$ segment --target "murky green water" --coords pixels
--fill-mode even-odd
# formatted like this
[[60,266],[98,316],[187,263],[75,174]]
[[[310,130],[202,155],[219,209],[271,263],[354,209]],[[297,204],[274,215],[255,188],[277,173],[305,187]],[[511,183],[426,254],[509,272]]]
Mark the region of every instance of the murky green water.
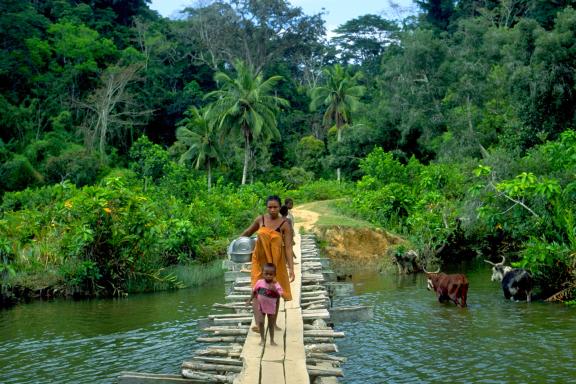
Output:
[[[375,316],[373,322],[336,324],[336,329],[346,331],[347,337],[339,341],[340,355],[350,359],[344,366],[345,383],[565,383],[576,382],[576,308],[535,302],[531,304],[506,302],[497,283],[490,283],[490,271],[482,264],[465,271],[470,279],[469,308],[463,309],[437,303],[434,294],[426,290],[423,275],[401,277],[368,272],[353,272],[356,296],[337,299],[335,304],[371,304],[375,306]],[[178,373],[181,362],[203,346],[194,340],[200,335],[196,320],[210,313],[212,304],[224,301],[224,283],[219,281],[199,289],[135,296],[119,300],[70,301],[36,302],[0,312],[0,383],[112,383],[120,371],[141,371],[159,373]]]
[[224,288],[222,280],[198,289],[190,289],[173,292],[139,295],[117,300],[65,301],[36,302],[0,311],[0,383],[112,383],[121,371],[139,371],[157,373],[177,373],[182,361],[191,356],[193,351],[203,346],[194,340],[200,335],[196,320],[209,314],[213,302],[224,302]]
[[340,355],[349,359],[343,367],[346,376],[344,382],[351,383],[576,383],[576,308],[562,305],[534,302],[530,304],[505,301],[500,286],[490,281],[490,270],[483,265],[475,265],[466,271],[470,284],[467,309],[438,303],[433,293],[426,290],[424,275],[406,276],[385,276],[370,272],[352,273],[357,296],[335,300],[335,305],[357,303],[374,305],[374,320],[369,323],[338,323],[335,328],[346,332],[346,338],[339,342]]

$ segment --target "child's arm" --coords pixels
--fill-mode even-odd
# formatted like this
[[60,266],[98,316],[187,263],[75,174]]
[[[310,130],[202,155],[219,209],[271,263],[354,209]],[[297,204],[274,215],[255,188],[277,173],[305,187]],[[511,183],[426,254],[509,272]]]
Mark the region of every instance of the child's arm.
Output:
[[251,297],[247,300],[246,304],[249,305],[251,305],[252,301],[256,298],[257,294],[257,292],[258,291],[254,290],[253,289]]
[[277,281],[274,285],[275,290],[277,291],[280,296],[283,296],[283,290],[281,286]]

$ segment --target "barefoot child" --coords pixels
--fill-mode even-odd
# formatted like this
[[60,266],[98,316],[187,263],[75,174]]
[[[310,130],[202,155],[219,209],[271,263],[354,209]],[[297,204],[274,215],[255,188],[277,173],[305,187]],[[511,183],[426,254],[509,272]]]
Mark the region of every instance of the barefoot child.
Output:
[[265,344],[265,316],[268,315],[268,330],[270,334],[270,344],[275,346],[274,335],[274,327],[277,314],[277,303],[283,292],[279,283],[275,281],[276,271],[275,264],[268,263],[263,266],[262,276],[263,274],[263,279],[258,280],[255,285],[252,292],[252,296],[249,300],[253,305],[255,319],[258,326],[261,338],[260,346]]

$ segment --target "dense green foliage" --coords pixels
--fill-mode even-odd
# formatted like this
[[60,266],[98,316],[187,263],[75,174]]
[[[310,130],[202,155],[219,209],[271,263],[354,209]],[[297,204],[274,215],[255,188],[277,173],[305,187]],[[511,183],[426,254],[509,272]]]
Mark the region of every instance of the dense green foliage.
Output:
[[[250,221],[264,195],[290,193],[297,201],[344,197],[343,209],[410,238],[424,260],[436,257],[444,260],[478,256],[497,260],[501,254],[535,273],[543,296],[562,291],[562,298],[573,297],[576,284],[576,234],[574,214],[574,133],[576,118],[576,13],[574,1],[480,1],[416,0],[421,12],[400,21],[368,14],[339,25],[332,40],[326,40],[322,14],[308,16],[285,0],[216,0],[186,10],[178,20],[165,19],[149,9],[146,1],[0,1],[0,272],[3,298],[9,286],[61,286],[69,292],[118,294],[140,285],[135,279],[179,285],[171,267],[212,260],[222,251],[224,243]],[[24,280],[43,275],[47,282],[29,284]]]

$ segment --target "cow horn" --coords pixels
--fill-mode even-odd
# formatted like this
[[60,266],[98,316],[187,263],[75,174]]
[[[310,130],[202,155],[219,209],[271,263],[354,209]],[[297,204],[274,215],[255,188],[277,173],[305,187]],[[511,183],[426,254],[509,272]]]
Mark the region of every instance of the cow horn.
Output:
[[503,265],[506,259],[505,260],[505,256],[502,256],[502,261],[496,264],[499,265]]
[[434,272],[430,272],[428,271],[423,267],[422,267],[424,272],[427,274],[436,274],[440,272],[440,268],[438,268],[438,270]]
[[495,264],[496,266],[496,264],[488,260],[484,259],[485,262],[490,264],[494,266]]

